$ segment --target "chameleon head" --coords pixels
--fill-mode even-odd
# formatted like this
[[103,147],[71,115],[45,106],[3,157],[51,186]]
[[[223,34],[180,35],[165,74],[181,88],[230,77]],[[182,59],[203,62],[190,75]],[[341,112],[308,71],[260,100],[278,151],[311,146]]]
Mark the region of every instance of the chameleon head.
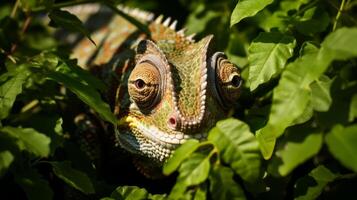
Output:
[[[163,38],[155,34],[149,39],[141,40],[137,47],[135,65],[128,79],[128,90],[131,102],[128,116],[126,120],[130,129],[120,131],[119,142],[124,148],[136,154],[150,158],[160,164],[164,162],[171,154],[173,150],[188,139],[192,138],[203,140],[207,137],[207,133],[218,120],[226,116],[227,112],[236,101],[240,93],[241,77],[237,67],[229,61],[223,52],[212,52],[210,47],[212,36],[208,36],[197,42],[180,35],[173,31],[172,36]],[[152,33],[158,33],[152,29],[161,27],[157,25],[151,28]]]

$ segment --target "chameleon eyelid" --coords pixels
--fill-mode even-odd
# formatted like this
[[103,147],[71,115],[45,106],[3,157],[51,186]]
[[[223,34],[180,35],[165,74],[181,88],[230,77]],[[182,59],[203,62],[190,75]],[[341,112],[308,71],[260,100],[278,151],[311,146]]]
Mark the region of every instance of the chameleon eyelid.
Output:
[[[226,87],[232,86],[235,90],[239,90],[240,86],[241,86],[242,82],[241,78],[238,72],[232,72],[229,76],[228,80],[221,80],[220,74],[222,69],[226,69],[221,67],[225,67],[225,63],[227,63],[231,64],[226,55],[222,52],[217,52],[213,54],[214,55],[210,58],[209,63],[210,65],[208,66],[209,70],[210,81],[213,93],[213,94],[218,102],[224,109],[228,109],[230,103],[231,105],[232,101],[230,97],[228,98],[226,97],[227,93],[225,86]],[[230,92],[228,96],[232,95]],[[235,78],[234,80],[232,79]]]
[[221,97],[217,87],[217,75],[216,77],[217,71],[217,61],[219,57],[227,58],[224,52],[216,52],[209,58],[208,62],[209,64],[208,69],[209,81],[213,92],[213,96],[215,96],[215,98],[224,109],[225,107],[226,109],[227,105],[225,105],[224,101]]

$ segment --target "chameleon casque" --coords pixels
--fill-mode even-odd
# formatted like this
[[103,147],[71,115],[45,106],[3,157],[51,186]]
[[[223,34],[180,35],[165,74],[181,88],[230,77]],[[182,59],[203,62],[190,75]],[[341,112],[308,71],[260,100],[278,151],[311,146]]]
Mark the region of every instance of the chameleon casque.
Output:
[[97,45],[93,45],[88,39],[72,39],[74,45],[72,57],[77,59],[80,66],[91,71],[106,83],[110,87],[104,95],[120,121],[116,135],[116,140],[120,147],[134,154],[139,162],[140,171],[151,177],[150,169],[161,166],[178,146],[191,138],[202,140],[206,138],[208,132],[218,120],[224,118],[239,96],[241,83],[241,78],[238,68],[228,60],[224,53],[212,51],[212,34],[198,41],[193,40],[193,36],[186,36],[184,30],[176,31],[176,21],[171,22],[170,18],[164,20],[162,15],[154,19],[153,14],[141,10],[118,7],[124,12],[140,21],[148,27],[150,34],[144,33],[131,23],[119,15],[116,15],[111,11],[98,5],[89,4],[67,8],[68,11],[78,16],[92,32],[91,36]]

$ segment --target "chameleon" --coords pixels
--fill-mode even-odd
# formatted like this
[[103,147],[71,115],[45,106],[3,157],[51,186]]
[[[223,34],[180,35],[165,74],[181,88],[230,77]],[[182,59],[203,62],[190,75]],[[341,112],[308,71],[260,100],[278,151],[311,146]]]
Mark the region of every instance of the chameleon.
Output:
[[[176,30],[177,22],[169,17],[165,19],[162,14],[156,17],[150,12],[118,6],[119,10],[141,22],[148,28],[149,34],[140,30],[123,16],[114,14],[111,10],[95,4],[87,4],[66,9],[80,18],[91,32],[91,36],[97,46],[93,45],[88,39],[68,38],[73,44],[72,57],[78,59],[78,65],[90,71],[105,82],[108,88],[104,95],[106,100],[110,105],[119,122],[117,130],[112,131],[118,146],[133,154],[141,172],[149,176],[153,168],[161,167],[178,147],[189,139],[205,140],[209,131],[217,121],[226,117],[229,111],[239,98],[242,81],[238,67],[230,61],[224,53],[214,50],[213,34],[196,41],[193,35],[186,35],[185,29]],[[83,121],[83,116],[76,121]]]

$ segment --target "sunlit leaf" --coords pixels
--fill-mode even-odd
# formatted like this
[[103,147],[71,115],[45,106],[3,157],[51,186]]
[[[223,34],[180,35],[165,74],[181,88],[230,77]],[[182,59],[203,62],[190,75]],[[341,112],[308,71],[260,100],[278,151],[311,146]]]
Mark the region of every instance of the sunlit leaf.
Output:
[[13,154],[10,151],[6,150],[2,150],[4,151],[0,151],[0,177],[5,173],[11,164],[13,162],[14,158]]
[[357,156],[356,158],[357,152],[357,125],[347,126],[349,127],[344,127],[340,125],[337,125],[327,134],[325,139],[330,152],[331,152],[334,157],[338,160],[345,166],[357,172]]
[[7,126],[2,128],[1,127],[0,132],[1,132],[5,133],[14,138],[17,140],[17,144],[20,150],[25,150],[34,154],[37,156],[45,157],[49,155],[50,149],[50,138],[43,134],[31,128],[18,128]]
[[69,162],[50,162],[53,168],[53,172],[55,173],[57,177],[61,179],[69,185],[78,190],[86,194],[91,194],[95,192],[93,185],[91,181],[87,175],[83,172],[72,168]]
[[196,190],[194,194],[193,200],[206,200],[207,198],[207,188],[205,184],[203,184],[199,186]]
[[312,102],[311,99],[307,104],[302,114],[294,120],[291,124],[291,126],[301,124],[306,122],[312,118],[314,113]]
[[165,194],[149,194],[149,195],[148,199],[153,200],[166,200],[167,199],[167,195]]
[[163,167],[163,173],[167,175],[168,175],[175,171],[179,166],[182,162],[182,161],[188,157],[199,147],[199,143],[198,140],[189,140],[187,141],[177,149],[175,151],[173,154],[165,164]]
[[260,172],[260,168],[261,160],[258,143],[254,136],[250,131],[248,126],[244,123],[235,119],[231,118],[217,122],[217,124],[209,133],[208,140],[212,141],[216,145],[219,150],[223,160],[230,165],[235,172],[241,176],[243,180],[250,182],[254,182],[258,179]]
[[285,134],[285,137],[277,149],[274,156],[269,164],[268,169],[271,173],[280,175],[285,176],[288,174],[298,166],[313,156],[316,155],[322,146],[322,140],[323,142],[322,134],[311,128],[301,127],[300,126],[289,129],[287,134]]
[[1,75],[0,80],[4,80],[5,79],[6,81],[1,83],[0,88],[0,119],[3,119],[8,116],[9,113],[16,99],[16,96],[22,92],[22,86],[26,80],[29,74],[25,71],[19,69],[18,73],[11,77],[12,73],[11,72],[5,73]]
[[322,43],[321,46],[320,58],[324,57],[330,60],[345,60],[357,56],[357,48],[355,48],[357,44],[357,28],[341,28],[329,34]]
[[237,23],[238,23],[243,19],[247,17],[254,16],[256,13],[265,8],[265,7],[273,2],[273,0],[261,0],[257,1],[253,0],[239,0],[236,6],[233,11],[231,16],[231,20],[230,25],[232,26]]
[[293,37],[276,32],[272,32],[270,33],[261,33],[251,44],[249,48],[248,60],[250,61],[249,76],[248,80],[250,83],[250,89],[252,90],[256,89],[259,85],[268,81],[274,76],[281,72],[281,71],[285,66],[287,59],[293,55],[293,50],[295,46],[295,40]]
[[169,199],[180,199],[184,194],[187,188],[187,187],[199,184],[206,180],[208,176],[210,168],[209,156],[208,158],[207,155],[206,155],[198,153],[193,153],[190,157],[183,161],[183,162],[179,169],[179,175],[177,179],[176,183],[171,191],[170,196],[169,194]]
[[357,56],[357,50],[352,46],[357,46],[357,28],[343,28],[334,32],[327,36],[318,52],[310,51],[287,66],[286,70],[283,72],[278,86],[274,89],[273,100],[271,111],[267,125],[262,129],[260,129],[256,135],[260,145],[262,153],[265,159],[269,159],[271,157],[275,144],[276,138],[282,135],[286,127],[290,126],[295,119],[301,115],[310,99],[311,91],[309,84],[318,78],[319,78],[328,67],[333,60],[344,60],[352,57]]
[[316,54],[307,54],[293,63],[288,65],[286,69],[282,74],[279,84],[274,90],[272,105],[268,123],[264,128],[259,130],[256,136],[259,142],[264,158],[270,158],[270,157],[275,145],[275,139],[282,134],[286,127],[292,124],[297,117],[301,116],[306,106],[310,99],[311,91],[308,85],[313,80],[306,80],[307,76],[306,75],[309,71],[310,66],[313,65],[312,61],[316,56]]
[[285,1],[281,1],[280,4],[281,9],[285,11],[295,10],[299,10],[301,6],[305,4],[310,2],[310,0],[283,0]]
[[327,111],[329,108],[332,102],[332,99],[330,93],[330,89],[332,82],[332,81],[329,77],[325,76],[321,76],[320,78],[315,81],[310,85],[312,96],[312,102],[314,110],[321,112]]
[[297,181],[294,187],[294,199],[299,200],[305,200],[316,199],[320,194],[328,183],[333,181],[334,179],[338,177],[339,176],[333,173],[329,170],[329,169],[322,165],[320,165],[311,171],[308,175],[301,178]]
[[242,200],[246,199],[244,192],[240,185],[234,181],[233,176],[233,171],[229,168],[219,165],[215,165],[212,169],[209,179],[210,181],[210,192],[213,199],[227,199]]
[[147,199],[149,194],[145,189],[137,187],[138,186],[120,186],[117,188],[112,192],[111,197],[117,200],[134,200],[143,199]]

